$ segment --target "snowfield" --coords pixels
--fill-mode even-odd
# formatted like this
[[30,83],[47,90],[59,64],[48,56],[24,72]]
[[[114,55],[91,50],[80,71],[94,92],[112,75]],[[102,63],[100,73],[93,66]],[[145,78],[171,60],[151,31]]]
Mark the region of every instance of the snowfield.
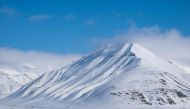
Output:
[[23,86],[18,90],[14,93],[4,99],[0,100],[0,108],[5,109],[130,109],[166,109],[170,108],[175,109],[190,109],[190,74],[186,72],[172,63],[164,60],[148,50],[136,44],[131,43],[127,43],[122,46],[108,46],[93,53],[89,55],[66,67],[46,73],[35,79]]

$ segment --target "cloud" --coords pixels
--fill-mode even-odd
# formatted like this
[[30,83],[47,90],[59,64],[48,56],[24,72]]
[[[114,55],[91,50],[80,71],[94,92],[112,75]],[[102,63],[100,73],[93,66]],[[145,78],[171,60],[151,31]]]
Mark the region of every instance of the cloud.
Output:
[[76,17],[77,16],[73,14],[69,14],[63,17],[65,18],[63,19],[68,20],[74,20]]
[[14,9],[14,8],[3,6],[5,7],[1,7],[0,9],[0,13],[1,13],[7,16],[15,16],[19,15],[19,12]]
[[91,26],[97,24],[97,21],[93,19],[88,19],[85,23],[87,26]]
[[127,42],[132,42],[137,43],[141,45],[158,55],[167,59],[173,59],[177,60],[181,62],[185,62],[190,64],[190,49],[189,51],[190,45],[190,36],[186,35],[184,35],[176,29],[174,28],[168,29],[164,29],[160,27],[156,26],[146,27],[142,28],[138,28],[134,26],[131,27],[131,28],[125,31],[125,30],[119,34],[110,39],[106,38],[102,38],[98,39],[96,38],[91,40],[96,44],[100,45],[104,46],[104,45],[112,43],[117,44],[121,44]]
[[29,17],[28,19],[31,21],[41,21],[46,20],[52,17],[50,16],[52,15],[46,14],[37,14],[39,15],[34,15]]
[[71,62],[77,60],[82,56],[79,54],[67,54],[61,55],[50,53],[35,51],[24,51],[17,49],[2,47],[0,49],[0,67],[4,66],[8,66],[13,67],[16,65],[19,66],[28,66],[33,67],[37,69],[40,69],[44,71],[49,71],[66,66],[71,63],[73,63]]

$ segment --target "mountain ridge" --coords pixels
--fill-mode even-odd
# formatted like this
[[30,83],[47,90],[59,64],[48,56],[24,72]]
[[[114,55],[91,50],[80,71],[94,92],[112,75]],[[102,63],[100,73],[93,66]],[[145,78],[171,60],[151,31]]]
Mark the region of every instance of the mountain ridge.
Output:
[[[29,102],[35,102],[36,100],[39,102],[49,101],[62,102],[62,107],[73,108],[79,106],[84,106],[83,103],[89,104],[91,106],[96,104],[105,108],[109,103],[113,109],[118,108],[113,105],[118,105],[121,109],[123,106],[139,104],[140,105],[177,105],[186,104],[190,103],[189,96],[190,96],[189,87],[183,78],[185,76],[189,76],[182,70],[176,67],[170,63],[159,58],[153,53],[137,44],[131,43],[127,43],[120,47],[114,47],[110,46],[99,50],[77,61],[69,66],[65,68],[59,69],[43,75],[31,82],[26,85],[10,96],[3,100],[7,102],[11,102],[14,104],[21,103],[28,104],[33,105]],[[98,99],[100,101],[95,101]],[[70,105],[74,105],[74,107]]]

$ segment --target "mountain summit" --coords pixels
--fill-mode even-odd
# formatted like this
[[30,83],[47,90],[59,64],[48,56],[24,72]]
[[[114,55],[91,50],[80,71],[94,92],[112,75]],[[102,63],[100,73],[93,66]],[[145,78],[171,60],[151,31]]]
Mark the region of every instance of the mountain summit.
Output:
[[181,69],[171,63],[160,58],[153,53],[137,44],[127,43],[122,46],[109,46],[99,50],[79,60],[72,64],[67,67],[60,69],[44,74],[38,78],[32,81],[21,88],[16,92],[10,96],[1,101],[8,104],[16,105],[20,104],[23,106],[37,106],[47,108],[45,107],[58,108],[69,108],[67,109],[83,108],[81,109],[88,108],[92,109],[95,108],[109,108],[114,109],[123,108],[127,106],[142,106],[178,105],[188,105],[190,102],[190,88],[188,84],[187,78],[189,75]]

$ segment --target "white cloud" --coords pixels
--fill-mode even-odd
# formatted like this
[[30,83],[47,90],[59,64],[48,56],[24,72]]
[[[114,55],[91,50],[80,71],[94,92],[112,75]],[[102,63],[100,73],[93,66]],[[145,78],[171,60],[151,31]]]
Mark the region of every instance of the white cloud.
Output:
[[77,16],[73,14],[69,14],[63,17],[65,18],[63,19],[68,20],[74,20],[76,17]]
[[33,15],[28,18],[30,21],[41,21],[46,20],[52,17],[48,14],[39,14],[37,15]]
[[0,9],[0,13],[5,14],[7,16],[15,16],[19,15],[19,12],[17,11],[13,8],[4,6],[5,7],[1,7]]
[[16,49],[9,48],[3,47],[1,47],[0,50],[0,65],[2,69],[2,66],[6,66],[13,67],[17,65],[18,66],[27,66],[36,68],[41,69],[44,71],[49,71],[66,66],[67,65],[80,58],[82,56],[79,54],[69,54],[61,55],[49,53],[36,51],[24,51]]
[[188,36],[181,34],[178,30],[173,28],[169,29],[164,29],[157,26],[147,27],[142,28],[138,28],[134,26],[133,26],[128,30],[123,32],[118,35],[117,35],[111,39],[104,38],[98,39],[93,39],[94,42],[99,45],[103,45],[104,47],[104,45],[109,43],[120,44],[127,42],[132,42],[137,43],[141,45],[150,50],[156,54],[163,57],[167,59],[174,59],[178,61],[183,62],[189,63],[189,67],[190,65],[190,36]]

